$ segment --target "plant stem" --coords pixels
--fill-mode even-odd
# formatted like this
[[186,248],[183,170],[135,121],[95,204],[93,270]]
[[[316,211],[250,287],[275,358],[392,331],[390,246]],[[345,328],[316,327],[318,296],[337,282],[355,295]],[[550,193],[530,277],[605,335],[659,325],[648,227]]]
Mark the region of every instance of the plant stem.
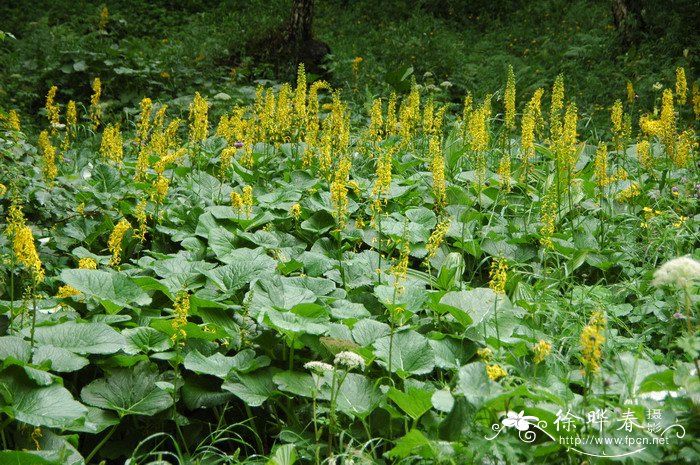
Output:
[[95,447],[85,459],[85,464],[89,464],[91,460],[95,455],[102,447],[111,437],[116,430],[119,424],[113,426],[110,430]]

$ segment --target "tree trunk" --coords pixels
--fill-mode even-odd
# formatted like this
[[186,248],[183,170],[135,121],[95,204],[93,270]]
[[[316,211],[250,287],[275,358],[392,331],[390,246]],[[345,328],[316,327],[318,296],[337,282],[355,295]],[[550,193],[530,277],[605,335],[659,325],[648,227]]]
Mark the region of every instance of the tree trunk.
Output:
[[295,42],[298,44],[312,39],[312,25],[314,0],[293,0],[293,3],[291,19],[287,33],[287,37],[290,42]]
[[640,33],[644,31],[646,27],[642,14],[641,0],[612,0],[612,11],[614,24],[620,35],[622,42],[627,46],[637,43],[640,38]]

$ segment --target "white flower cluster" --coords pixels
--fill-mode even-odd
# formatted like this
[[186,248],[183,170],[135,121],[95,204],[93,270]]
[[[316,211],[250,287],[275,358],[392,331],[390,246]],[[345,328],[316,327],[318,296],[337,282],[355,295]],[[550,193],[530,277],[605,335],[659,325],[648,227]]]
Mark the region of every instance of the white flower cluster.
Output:
[[328,372],[333,371],[333,366],[327,363],[318,361],[311,361],[304,364],[304,368],[311,371],[321,374],[324,372]]
[[667,262],[655,271],[652,285],[659,287],[666,285],[674,285],[679,288],[684,288],[696,280],[700,280],[700,262],[688,257],[678,257]]
[[343,366],[350,370],[351,370],[359,366],[362,371],[365,367],[364,359],[359,355],[353,352],[348,351],[344,351],[337,354],[334,360],[334,364]]

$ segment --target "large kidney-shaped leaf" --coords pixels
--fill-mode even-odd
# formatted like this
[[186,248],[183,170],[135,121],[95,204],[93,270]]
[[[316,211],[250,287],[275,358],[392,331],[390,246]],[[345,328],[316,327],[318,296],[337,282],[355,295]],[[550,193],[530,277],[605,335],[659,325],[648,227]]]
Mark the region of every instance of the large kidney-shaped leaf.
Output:
[[[123,336],[107,324],[101,323],[82,323],[68,322],[56,325],[37,327],[35,331],[35,341],[40,345],[46,345],[64,349],[79,354],[112,354],[124,348],[126,344]],[[22,331],[28,333],[28,330]]]
[[269,365],[270,361],[269,357],[265,356],[257,357],[255,353],[251,348],[238,353],[232,357],[228,357],[218,352],[208,357],[203,355],[199,351],[195,350],[188,353],[184,361],[185,368],[194,372],[202,374],[206,374],[225,379],[231,370],[235,370],[239,372],[244,372]]
[[173,343],[170,337],[154,328],[144,326],[140,327],[122,330],[122,334],[125,338],[126,346],[124,350],[130,354],[137,354],[140,352],[146,353],[153,352],[162,352],[167,350],[172,347]]
[[24,362],[28,362],[31,355],[30,343],[19,337],[13,336],[4,336],[0,338],[0,360],[4,360],[8,358],[12,358]]
[[68,390],[57,384],[53,384],[45,386],[36,386],[19,367],[11,367],[0,373],[0,386],[11,398],[6,400],[1,410],[19,421],[36,426],[42,426],[60,428],[66,428],[84,421],[87,410],[85,406],[75,400]]
[[93,381],[82,390],[81,397],[86,404],[105,409],[116,411],[120,416],[131,415],[153,415],[172,406],[173,400],[170,394],[156,386],[159,376],[157,369],[145,361],[132,368],[121,368],[113,370],[107,377]]
[[260,249],[256,250],[248,249],[238,249],[228,254],[227,257],[231,258],[227,265],[215,268],[205,272],[206,276],[222,291],[231,294],[242,288],[261,275],[265,273],[274,271],[277,264],[275,260],[268,256]]
[[109,313],[115,313],[125,307],[140,306],[148,305],[151,301],[150,296],[141,288],[125,275],[112,271],[107,271],[83,269],[68,269],[61,272],[61,280],[86,295],[98,299]]
[[56,347],[48,345],[43,345],[36,348],[32,361],[38,365],[48,361],[52,371],[65,373],[79,370],[89,363],[88,359],[72,352],[64,348]]
[[376,407],[382,399],[382,395],[374,382],[366,377],[355,373],[348,373],[340,387],[337,397],[337,409],[353,417],[363,419],[369,415]]
[[312,303],[316,301],[317,297],[312,291],[304,287],[299,286],[288,278],[284,278],[277,276],[269,276],[257,280],[251,289],[253,296],[251,300],[250,311],[251,316],[258,318],[259,315],[268,309],[281,309],[288,310],[301,303]]
[[246,374],[235,373],[230,381],[224,382],[221,387],[225,390],[233,393],[251,407],[257,407],[261,405],[276,391],[273,376],[278,371],[272,368],[269,368]]
[[430,373],[434,367],[434,354],[427,339],[420,334],[414,331],[406,331],[393,335],[393,344],[390,335],[379,339],[374,343],[374,353],[382,364],[388,369],[391,361],[391,371],[396,373],[405,378],[411,375],[424,374]]

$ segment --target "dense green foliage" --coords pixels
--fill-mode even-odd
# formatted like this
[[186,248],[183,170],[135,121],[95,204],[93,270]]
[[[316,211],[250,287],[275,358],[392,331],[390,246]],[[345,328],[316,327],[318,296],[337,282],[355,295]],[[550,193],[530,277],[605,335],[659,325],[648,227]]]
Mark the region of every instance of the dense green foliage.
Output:
[[[475,463],[697,463],[700,459],[697,418],[700,411],[700,239],[698,139],[700,96],[685,22],[667,22],[675,43],[640,42],[638,49],[620,55],[604,4],[506,1],[513,13],[491,10],[488,5],[425,1],[411,9],[399,2],[318,2],[315,31],[333,47],[327,83],[302,71],[285,85],[285,69],[245,59],[242,49],[255,32],[276,28],[287,18],[288,2],[184,2],[126,3],[95,11],[89,2],[48,3],[42,19],[7,3],[0,12],[13,11],[0,57],[7,72],[0,81],[0,463],[64,465],[114,464]],[[667,47],[661,58],[644,55],[656,47]],[[658,11],[648,8],[651,35]]]

